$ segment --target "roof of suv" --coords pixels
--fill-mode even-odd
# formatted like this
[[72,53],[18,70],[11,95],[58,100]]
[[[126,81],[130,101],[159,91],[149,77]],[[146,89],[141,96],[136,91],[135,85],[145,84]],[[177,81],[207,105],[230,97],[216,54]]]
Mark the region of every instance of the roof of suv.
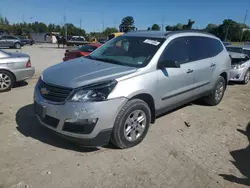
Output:
[[144,37],[161,38],[165,38],[171,35],[178,34],[191,33],[204,34],[202,35],[206,34],[204,35],[215,36],[209,33],[199,31],[195,30],[189,30],[173,31],[152,31],[144,30],[140,30],[138,31],[132,31],[125,34],[123,35],[128,36],[133,36]]

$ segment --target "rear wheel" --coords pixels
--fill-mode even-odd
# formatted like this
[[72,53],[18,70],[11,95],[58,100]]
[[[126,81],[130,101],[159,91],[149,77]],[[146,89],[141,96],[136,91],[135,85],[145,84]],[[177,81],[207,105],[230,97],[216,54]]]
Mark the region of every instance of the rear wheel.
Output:
[[18,42],[17,41],[14,45],[14,46],[16,49],[20,49],[21,48],[21,44]]
[[247,84],[249,82],[250,78],[250,70],[248,70],[245,75],[244,79],[243,84]]
[[12,86],[13,87],[15,80],[13,76],[10,72],[6,71],[0,70],[0,92],[3,92],[11,90]]
[[225,79],[221,76],[220,76],[215,85],[210,95],[205,98],[205,102],[209,105],[213,106],[218,105],[221,101],[224,95],[225,90],[226,86],[226,84]]
[[132,100],[127,102],[124,106],[120,111],[116,118],[116,119],[111,137],[111,142],[117,147],[123,149],[127,148],[132,147],[140,143],[145,137],[148,131],[150,124],[151,118],[151,114],[150,110],[148,106],[144,101],[138,99],[134,99]]

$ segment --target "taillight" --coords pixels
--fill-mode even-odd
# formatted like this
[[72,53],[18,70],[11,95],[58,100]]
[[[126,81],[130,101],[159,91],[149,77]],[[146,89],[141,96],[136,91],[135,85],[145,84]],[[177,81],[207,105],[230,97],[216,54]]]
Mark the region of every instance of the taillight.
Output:
[[27,68],[31,67],[31,63],[30,58],[26,64],[26,68]]

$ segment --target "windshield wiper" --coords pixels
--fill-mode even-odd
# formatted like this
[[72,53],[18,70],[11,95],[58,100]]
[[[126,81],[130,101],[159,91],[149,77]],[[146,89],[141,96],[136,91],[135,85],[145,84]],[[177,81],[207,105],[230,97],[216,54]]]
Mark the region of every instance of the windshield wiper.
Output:
[[93,58],[94,60],[101,61],[109,63],[118,64],[124,64],[121,62],[113,59],[105,58]]

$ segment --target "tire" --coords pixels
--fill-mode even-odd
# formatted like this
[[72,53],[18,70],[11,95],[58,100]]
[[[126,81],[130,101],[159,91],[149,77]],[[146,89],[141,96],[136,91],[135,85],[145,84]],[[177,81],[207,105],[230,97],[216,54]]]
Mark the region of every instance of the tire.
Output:
[[15,80],[14,76],[9,72],[8,71],[0,70],[0,92],[5,92],[11,90],[12,87],[14,86]]
[[250,70],[247,70],[247,71],[244,77],[244,81],[241,83],[245,84],[249,84],[248,83],[250,79]]
[[21,48],[21,44],[18,42],[17,41],[14,45],[15,50],[16,49],[20,49]]
[[205,98],[205,102],[209,105],[211,106],[215,106],[219,104],[223,98],[226,86],[226,84],[225,80],[221,75],[216,82],[216,83],[210,95]]
[[[123,149],[132,147],[139,144],[145,137],[148,131],[150,125],[151,119],[151,112],[149,106],[143,101],[139,99],[134,99],[132,100],[127,102],[120,111],[117,116],[114,124],[113,131],[111,137],[111,143],[117,147],[118,148]],[[138,122],[141,121],[140,123]]]

